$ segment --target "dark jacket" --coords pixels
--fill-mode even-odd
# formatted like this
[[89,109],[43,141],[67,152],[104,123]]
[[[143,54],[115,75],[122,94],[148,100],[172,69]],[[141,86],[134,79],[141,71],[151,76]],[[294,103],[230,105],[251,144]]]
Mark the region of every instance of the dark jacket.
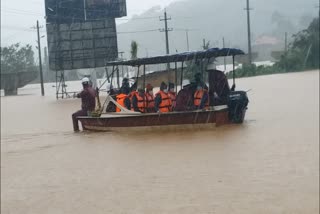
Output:
[[[227,103],[228,96],[231,90],[229,85],[228,80],[226,76],[222,71],[216,70],[208,70],[209,74],[208,76],[210,77],[208,78],[209,84],[209,92],[210,106],[221,105],[223,105]],[[218,97],[219,98],[214,98],[214,93],[216,93]]]
[[79,98],[81,98],[82,103],[81,106],[82,110],[87,111],[91,111],[95,110],[96,101],[95,99],[96,95],[96,91],[91,87],[88,87],[84,89],[76,96]]
[[207,102],[209,98],[208,93],[204,93],[202,99],[201,98],[201,103],[199,107],[199,109],[204,109]]
[[194,96],[193,92],[193,88],[192,87],[188,87],[181,89],[176,98],[176,106],[174,110],[177,111],[188,111],[193,110],[193,96]]
[[159,106],[162,101],[161,95],[159,94],[157,94],[154,100],[155,104],[155,111],[158,112],[159,110]]

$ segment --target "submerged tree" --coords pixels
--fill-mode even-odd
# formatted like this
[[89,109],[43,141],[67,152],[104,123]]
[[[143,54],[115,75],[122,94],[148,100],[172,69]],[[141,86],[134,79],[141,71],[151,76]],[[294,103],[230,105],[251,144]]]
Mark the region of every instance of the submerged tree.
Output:
[[34,53],[31,45],[22,46],[18,43],[5,47],[1,47],[1,72],[5,73],[14,72],[35,71],[37,70],[34,59]]
[[131,54],[131,59],[137,59],[138,47],[138,45],[136,41],[132,41],[131,44],[131,52],[130,50]]

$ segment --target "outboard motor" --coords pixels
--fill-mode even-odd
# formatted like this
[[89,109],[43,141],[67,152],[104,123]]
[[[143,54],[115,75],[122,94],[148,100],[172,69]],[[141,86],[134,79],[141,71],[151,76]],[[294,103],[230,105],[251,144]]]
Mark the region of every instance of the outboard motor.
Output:
[[231,91],[228,97],[229,118],[233,123],[243,123],[249,100],[245,91]]

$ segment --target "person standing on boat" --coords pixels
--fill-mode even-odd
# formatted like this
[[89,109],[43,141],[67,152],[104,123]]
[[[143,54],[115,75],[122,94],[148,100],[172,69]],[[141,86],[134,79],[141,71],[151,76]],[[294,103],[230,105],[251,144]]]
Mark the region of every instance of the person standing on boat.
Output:
[[194,95],[194,105],[197,110],[202,109],[208,109],[209,105],[209,99],[208,92],[208,88],[205,86],[198,85],[197,88],[197,89]]
[[147,84],[146,89],[146,94],[145,92],[146,99],[146,103],[147,107],[146,109],[147,113],[151,113],[155,112],[155,104],[154,100],[153,87],[151,84]]
[[206,83],[202,80],[202,76],[201,73],[196,73],[194,77],[194,81],[192,83],[191,81],[191,86],[193,90],[194,94],[197,89],[197,86],[201,85],[202,86],[206,85],[204,84]]
[[215,69],[210,66],[208,66],[207,72],[208,72],[209,92],[209,98],[210,106],[222,105],[226,105],[228,101],[228,97],[230,93],[230,91],[234,90],[235,86],[236,85],[233,85],[231,90],[228,81],[228,79],[224,73],[224,72]]
[[182,88],[179,92],[176,98],[176,102],[175,111],[189,111],[193,110],[193,103],[194,105],[193,96],[193,90],[190,83],[190,80],[186,79],[182,81]]
[[172,103],[171,111],[173,111],[176,105],[176,96],[175,87],[174,83],[169,83],[169,89],[168,93]]
[[[117,101],[117,103],[123,107],[129,109],[127,110],[131,110],[131,103],[129,98],[127,94],[127,90],[125,88],[121,88],[119,93],[116,97]],[[118,107],[116,107],[116,112],[121,112],[121,109]]]
[[169,96],[168,91],[168,87],[163,81],[160,86],[160,91],[156,94],[155,101],[155,111],[159,113],[163,113],[170,112],[172,104],[171,99]]
[[79,131],[79,128],[78,121],[77,117],[84,116],[88,116],[88,115],[90,112],[95,110],[96,101],[95,99],[96,95],[96,91],[90,86],[90,82],[89,78],[86,77],[82,79],[83,90],[78,94],[77,93],[77,98],[81,98],[82,103],[81,106],[81,110],[78,111],[73,114],[72,113],[73,127],[75,132]]
[[137,93],[133,95],[132,100],[132,106],[134,111],[137,112],[145,113],[146,111],[147,104],[146,101],[146,97],[144,91],[144,89],[138,89],[138,91]]
[[124,89],[125,94],[129,94],[130,93],[130,89],[129,80],[128,78],[124,78],[122,81],[122,84],[121,89]]

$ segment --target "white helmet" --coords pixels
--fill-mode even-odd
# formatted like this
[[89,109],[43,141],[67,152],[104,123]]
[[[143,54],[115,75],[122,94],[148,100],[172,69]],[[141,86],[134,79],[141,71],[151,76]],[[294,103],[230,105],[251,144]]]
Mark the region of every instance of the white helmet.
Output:
[[189,79],[185,79],[184,81],[183,79],[182,86],[183,87],[184,87],[190,84],[190,80]]
[[82,84],[89,84],[90,81],[88,77],[84,77],[82,80]]

